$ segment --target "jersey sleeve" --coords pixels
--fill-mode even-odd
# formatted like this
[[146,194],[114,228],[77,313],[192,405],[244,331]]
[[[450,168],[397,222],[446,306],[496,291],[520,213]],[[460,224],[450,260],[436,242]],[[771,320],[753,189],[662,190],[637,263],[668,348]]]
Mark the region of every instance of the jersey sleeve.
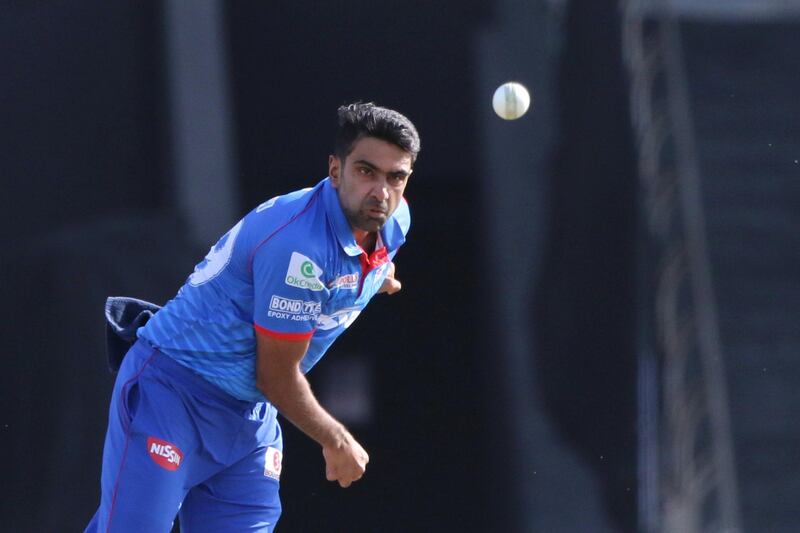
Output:
[[389,260],[393,260],[401,245],[405,242],[411,223],[411,217],[409,205],[404,196],[392,216],[392,224],[387,224],[384,230],[385,240],[387,245]]
[[287,340],[305,340],[313,335],[323,302],[328,292],[323,283],[323,272],[319,265],[320,259],[311,252],[289,242],[285,239],[280,239],[273,243],[268,243],[255,251],[252,264],[253,272],[254,304],[253,319],[255,329],[261,333],[276,338]]

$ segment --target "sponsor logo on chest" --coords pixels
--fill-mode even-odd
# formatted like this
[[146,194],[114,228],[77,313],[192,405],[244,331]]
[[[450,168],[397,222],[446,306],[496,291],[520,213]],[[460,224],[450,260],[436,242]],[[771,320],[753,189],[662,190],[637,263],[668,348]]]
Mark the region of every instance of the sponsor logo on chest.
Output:
[[179,448],[174,444],[155,437],[149,436],[147,440],[147,449],[151,458],[156,464],[165,469],[171,471],[177,470],[180,466],[183,459],[183,454]]
[[328,284],[328,289],[355,289],[358,287],[358,283],[360,274],[357,272],[353,273],[342,275],[338,277]]
[[320,280],[320,278],[323,272],[321,268],[314,263],[311,259],[304,255],[297,252],[292,252],[285,280],[285,283],[290,286],[313,291],[322,291],[324,287]]

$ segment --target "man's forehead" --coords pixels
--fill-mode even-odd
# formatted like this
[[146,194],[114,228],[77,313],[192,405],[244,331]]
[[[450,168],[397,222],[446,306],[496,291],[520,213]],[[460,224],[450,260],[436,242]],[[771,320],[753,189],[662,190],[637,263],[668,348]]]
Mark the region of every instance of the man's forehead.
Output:
[[387,171],[396,171],[401,170],[410,171],[412,166],[412,159],[411,154],[394,144],[384,140],[372,137],[365,137],[358,140],[354,145],[352,150],[346,159],[351,162],[365,162],[377,167],[382,170]]

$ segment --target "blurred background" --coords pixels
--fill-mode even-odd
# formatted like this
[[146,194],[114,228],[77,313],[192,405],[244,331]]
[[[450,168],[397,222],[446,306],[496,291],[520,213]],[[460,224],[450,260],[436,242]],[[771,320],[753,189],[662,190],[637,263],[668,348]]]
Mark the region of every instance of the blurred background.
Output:
[[[792,532],[800,530],[800,148],[800,5],[797,0],[430,0],[257,2],[240,0],[4,1],[0,3],[0,118],[2,350],[0,441],[3,461],[0,531],[81,531],[97,507],[102,445],[113,378],[104,362],[103,303],[107,295],[130,295],[160,303],[170,299],[212,243],[250,209],[272,196],[315,184],[326,175],[339,105],[360,99],[399,109],[416,123],[424,145],[407,193],[414,217],[408,242],[396,259],[402,293],[376,299],[309,376],[322,402],[347,423],[372,455],[367,477],[346,491],[326,482],[320,449],[286,423],[280,532],[496,531],[501,532]],[[511,123],[494,116],[490,99],[496,86],[512,79],[528,86],[533,109]]]

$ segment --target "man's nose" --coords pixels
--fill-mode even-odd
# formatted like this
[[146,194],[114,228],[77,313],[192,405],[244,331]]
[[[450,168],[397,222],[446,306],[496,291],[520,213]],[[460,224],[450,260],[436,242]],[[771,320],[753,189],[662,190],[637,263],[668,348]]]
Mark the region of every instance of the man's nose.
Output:
[[377,199],[381,201],[386,201],[389,197],[389,189],[388,184],[385,178],[377,180],[373,188],[373,195]]

